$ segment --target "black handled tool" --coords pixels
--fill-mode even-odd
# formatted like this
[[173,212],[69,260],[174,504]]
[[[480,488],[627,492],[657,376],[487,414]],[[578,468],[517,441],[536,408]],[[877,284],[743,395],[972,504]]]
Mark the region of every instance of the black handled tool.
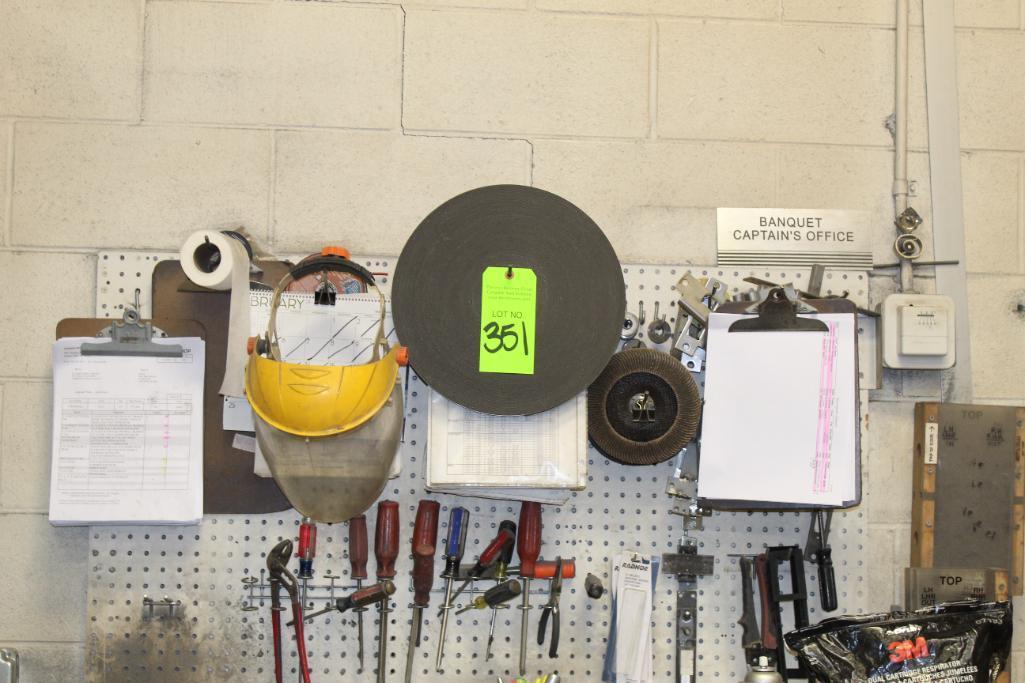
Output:
[[837,593],[834,568],[831,556],[831,549],[828,542],[832,511],[819,509],[812,512],[812,518],[804,555],[817,564],[818,586],[822,610],[828,612],[835,611],[838,607]]
[[[504,546],[495,565],[494,576],[495,574],[496,585],[502,583],[507,579],[508,567],[512,559],[515,541]],[[485,661],[491,660],[492,655],[492,648],[494,640],[494,634],[499,606],[497,604],[492,610],[485,656]],[[500,530],[509,530],[515,539],[517,531],[516,523],[510,520],[503,520],[500,524]]]
[[742,615],[738,622],[742,629],[742,646],[746,653],[762,646],[754,603],[753,586],[755,567],[755,559],[751,556],[742,556],[740,560],[742,591]]
[[521,585],[516,579],[512,579],[501,583],[489,589],[482,595],[476,597],[471,603],[457,611],[456,614],[461,614],[471,609],[484,609],[489,607],[494,608],[517,597],[521,594]]

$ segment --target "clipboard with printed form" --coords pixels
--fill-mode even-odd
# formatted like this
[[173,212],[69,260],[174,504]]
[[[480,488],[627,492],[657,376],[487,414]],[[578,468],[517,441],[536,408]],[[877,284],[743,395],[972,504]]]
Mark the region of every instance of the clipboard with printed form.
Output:
[[789,300],[782,288],[774,288],[761,304],[733,303],[721,305],[709,320],[698,488],[702,506],[715,509],[771,509],[846,508],[859,504],[861,496],[860,457],[860,411],[858,395],[857,318],[856,305],[845,299]]

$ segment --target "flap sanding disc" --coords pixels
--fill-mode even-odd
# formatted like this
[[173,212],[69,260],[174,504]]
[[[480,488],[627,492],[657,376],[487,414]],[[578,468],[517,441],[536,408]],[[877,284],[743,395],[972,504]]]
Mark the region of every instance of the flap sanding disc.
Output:
[[615,354],[605,369],[588,390],[588,435],[594,447],[611,460],[628,465],[653,465],[672,458],[695,437],[701,416],[701,399],[698,387],[689,370],[668,354],[654,349],[630,349]]
[[[625,288],[620,264],[605,234],[585,213],[571,203],[549,192],[516,184],[478,188],[451,199],[430,213],[411,235],[399,257],[392,284],[393,317],[400,342],[408,347],[411,366],[429,385],[450,400],[480,412],[502,415],[531,415],[562,404],[586,388],[603,369],[616,348],[625,312]],[[537,278],[536,319],[533,374],[480,373],[482,276],[486,267],[532,268]]]

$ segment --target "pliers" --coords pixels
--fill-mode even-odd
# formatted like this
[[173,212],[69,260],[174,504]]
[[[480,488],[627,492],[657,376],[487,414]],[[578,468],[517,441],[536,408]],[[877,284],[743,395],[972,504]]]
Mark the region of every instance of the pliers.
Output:
[[544,645],[546,628],[550,616],[552,621],[552,635],[549,650],[549,658],[556,658],[558,649],[560,632],[560,625],[559,602],[561,595],[563,575],[563,562],[561,557],[557,557],[555,569],[550,588],[550,593],[548,601],[542,608],[542,613],[540,619],[537,641],[538,645]]
[[300,667],[303,683],[310,683],[310,678],[303,624],[302,609],[299,600],[299,591],[296,577],[286,568],[293,551],[293,543],[289,538],[278,543],[267,555],[267,565],[270,577],[271,602],[274,656],[275,660],[275,683],[283,683],[281,640],[281,621],[280,614],[285,608],[281,605],[280,590],[283,585],[289,595],[292,609],[297,650],[300,662]]

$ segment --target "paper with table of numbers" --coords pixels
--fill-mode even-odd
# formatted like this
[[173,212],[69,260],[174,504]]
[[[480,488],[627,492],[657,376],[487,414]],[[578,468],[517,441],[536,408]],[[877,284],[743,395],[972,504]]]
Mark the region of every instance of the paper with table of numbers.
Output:
[[203,391],[205,344],[200,338],[153,339],[155,343],[180,344],[184,352],[181,358],[130,356],[81,355],[82,342],[97,342],[92,338],[71,337],[58,340],[53,346],[53,434],[49,517],[51,524],[196,524],[202,517],[203,485]]

